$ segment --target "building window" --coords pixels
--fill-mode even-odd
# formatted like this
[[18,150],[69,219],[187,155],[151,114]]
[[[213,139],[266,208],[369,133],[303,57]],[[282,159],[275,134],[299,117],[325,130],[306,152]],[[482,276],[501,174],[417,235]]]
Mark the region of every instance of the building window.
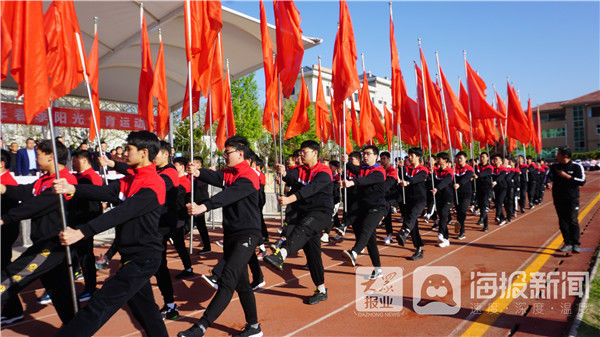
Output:
[[353,96],[354,98],[354,102],[358,102],[358,93],[354,93]]
[[580,152],[585,151],[585,142],[584,119],[584,106],[573,106],[573,127],[574,149],[575,152]]
[[330,87],[328,86],[326,86],[326,96],[329,97],[330,97]]
[[596,107],[591,107],[590,116],[591,117],[600,117],[600,106],[594,106]]
[[552,111],[540,114],[540,119],[542,122],[553,121],[562,121],[566,120],[566,114],[564,110],[560,110],[562,111]]
[[565,137],[565,129],[564,127],[562,128],[558,128],[542,130],[542,138],[552,138]]
[[596,131],[599,136],[600,134],[600,121],[597,121],[596,127]]

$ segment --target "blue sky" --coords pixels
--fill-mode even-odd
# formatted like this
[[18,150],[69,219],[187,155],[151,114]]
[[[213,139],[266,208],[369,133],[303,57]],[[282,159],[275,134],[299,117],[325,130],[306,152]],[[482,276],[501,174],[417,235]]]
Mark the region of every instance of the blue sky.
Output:
[[[534,105],[578,97],[600,88],[599,52],[600,48],[600,7],[598,1],[590,2],[403,2],[393,1],[393,14],[395,32],[401,66],[410,96],[415,97],[415,86],[413,60],[418,60],[418,48],[417,39],[421,38],[426,59],[431,69],[435,68],[435,51],[438,51],[443,71],[456,90],[459,75],[464,79],[464,67],[462,50],[467,50],[467,60],[487,83],[489,96],[493,83],[505,99],[506,77],[518,88],[523,102],[530,96]],[[389,21],[388,1],[349,1],[348,5],[352,18],[358,54],[365,53],[366,69],[379,76],[390,76]],[[305,52],[303,65],[316,64],[320,55],[324,66],[330,68],[337,25],[339,6],[337,1],[295,1],[301,16],[304,35],[323,38],[322,44]],[[259,18],[259,3],[254,1],[223,1],[223,5]],[[265,1],[268,23],[274,23],[272,2]],[[257,73],[259,89],[264,97],[264,76],[261,68]],[[359,56],[357,71],[362,71]]]

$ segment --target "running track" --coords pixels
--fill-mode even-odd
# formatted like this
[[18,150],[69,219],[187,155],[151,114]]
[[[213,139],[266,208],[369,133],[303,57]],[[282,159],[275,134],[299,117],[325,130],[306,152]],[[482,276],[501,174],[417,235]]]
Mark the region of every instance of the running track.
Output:
[[[581,193],[580,223],[582,232],[582,254],[566,255],[555,251],[561,242],[550,192],[546,191],[545,202],[502,227],[491,224],[488,233],[481,232],[474,216],[467,217],[467,239],[458,241],[451,227],[451,246],[444,248],[437,247],[437,233],[432,232],[430,224],[419,221],[425,245],[425,258],[416,262],[406,260],[412,253],[411,242],[404,248],[395,244],[384,246],[384,228],[378,228],[382,265],[403,267],[404,308],[395,314],[365,316],[355,310],[354,269],[341,258],[341,250],[350,248],[355,240],[351,231],[340,244],[323,246],[323,260],[329,299],[315,306],[303,304],[304,298],[311,295],[314,290],[308,271],[304,269],[305,259],[301,251],[297,257],[288,258],[283,273],[276,273],[263,263],[263,270],[267,284],[256,296],[260,323],[266,336],[352,336],[357,335],[380,336],[440,336],[455,335],[484,336],[529,335],[562,336],[568,332],[577,302],[573,296],[558,300],[542,299],[520,299],[505,301],[497,297],[487,300],[470,298],[471,272],[504,272],[508,275],[515,271],[567,272],[588,270],[593,251],[600,241],[600,173],[587,174],[587,182]],[[455,316],[429,316],[416,314],[412,308],[412,273],[418,266],[456,266],[461,272],[461,308]],[[35,298],[43,293],[40,282],[36,282],[21,294],[26,314],[25,320],[2,329],[2,336],[53,336],[61,323],[52,305],[44,306],[38,305]],[[182,317],[176,321],[165,321],[171,337],[201,317],[214,292],[197,277],[183,281],[174,279],[175,297]],[[243,312],[236,295],[223,314],[208,331],[208,336],[236,335],[244,326]],[[127,310],[121,308],[95,336],[136,336],[143,335]],[[193,255],[194,272],[207,274],[222,255],[219,247],[213,244],[214,254],[207,256]],[[175,251],[170,247],[168,254],[169,266],[174,277],[183,267]],[[271,240],[276,237],[277,219],[269,220]],[[364,254],[358,258],[358,266],[369,266],[371,260]],[[154,294],[160,307],[164,303],[153,278]],[[109,275],[109,271],[98,271],[99,287]],[[118,269],[118,259],[111,262],[111,273]],[[213,232],[210,239],[214,241],[221,237],[221,232]],[[108,247],[96,247],[96,255],[103,253]]]

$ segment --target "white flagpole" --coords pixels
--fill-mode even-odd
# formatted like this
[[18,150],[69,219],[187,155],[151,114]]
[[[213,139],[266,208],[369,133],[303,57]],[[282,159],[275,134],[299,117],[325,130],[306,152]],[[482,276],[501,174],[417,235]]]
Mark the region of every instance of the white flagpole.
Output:
[[[280,164],[284,164],[283,151],[283,144],[282,125],[282,121],[283,115],[282,110],[283,98],[281,94],[281,84],[279,74],[277,74],[278,98],[278,103],[279,131],[278,129],[279,137],[279,153],[278,151],[279,160],[278,160]],[[284,195],[283,182],[283,178],[281,174],[280,176],[279,193],[280,197]],[[284,222],[284,217],[283,206],[280,206],[280,225],[282,229]]]
[[[191,60],[188,60],[188,94],[189,116],[189,124],[190,146],[190,160],[193,161],[194,153],[193,120],[193,110],[192,87],[192,67]],[[192,41],[191,40],[191,12],[189,0],[185,1],[188,19],[187,26],[189,32],[188,37],[187,46],[191,48]],[[193,254],[193,236],[194,216],[190,214],[190,242],[189,251],[190,255]],[[192,202],[194,202],[194,175],[192,174],[190,178],[191,180],[191,187],[192,185],[190,196]],[[212,150],[211,155],[212,157]]]
[[[474,141],[473,132],[472,119],[470,103],[470,95],[468,87],[468,83],[467,82],[466,89],[469,96],[468,99],[468,104],[467,108],[468,110],[470,127],[471,139],[471,146],[470,151],[471,157],[474,161]],[[465,70],[466,81],[468,82],[467,64],[466,57],[466,50],[463,50],[463,51]],[[459,80],[460,82],[460,78],[459,76]]]
[[[427,133],[427,137],[429,150],[429,163],[431,166],[432,153],[431,140],[429,124],[428,113],[427,98],[427,94],[424,75],[423,62],[421,65],[421,73],[423,93],[423,97],[425,113]],[[432,187],[435,188],[434,172],[433,167],[431,167]],[[434,196],[433,200],[434,208],[437,209],[436,201]],[[421,40],[419,37],[418,40],[419,47],[421,50]]]

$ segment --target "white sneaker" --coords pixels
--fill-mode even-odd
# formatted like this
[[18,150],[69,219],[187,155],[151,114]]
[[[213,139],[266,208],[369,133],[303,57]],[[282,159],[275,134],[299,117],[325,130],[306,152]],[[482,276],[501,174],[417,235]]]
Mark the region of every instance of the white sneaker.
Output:
[[447,247],[450,245],[450,241],[446,239],[443,240],[443,241],[438,244],[438,246],[442,248]]
[[364,254],[366,250],[366,248],[364,248],[361,250],[361,254]]
[[392,237],[391,235],[387,235],[385,239],[384,240],[384,241],[386,245],[390,245],[392,242]]
[[438,241],[443,242],[445,239],[443,235],[444,234],[439,233],[438,236]]
[[323,233],[322,238],[321,236],[321,241],[324,243],[328,243],[329,241],[329,237],[328,233]]

